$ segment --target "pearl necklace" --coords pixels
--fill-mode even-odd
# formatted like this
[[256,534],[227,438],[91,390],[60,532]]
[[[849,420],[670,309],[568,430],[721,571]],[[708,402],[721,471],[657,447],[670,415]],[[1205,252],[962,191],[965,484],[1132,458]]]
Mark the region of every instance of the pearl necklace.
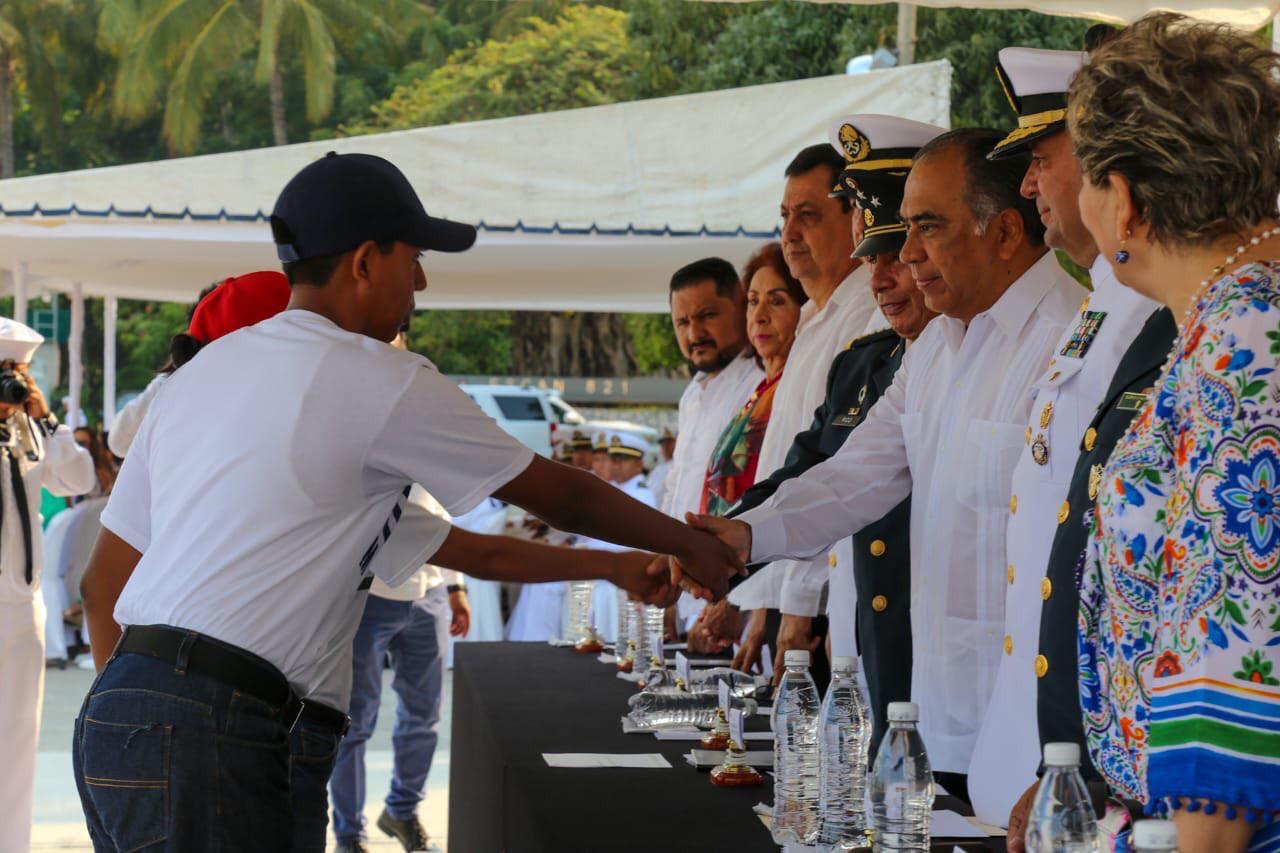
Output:
[[1251,249],[1280,234],[1280,224],[1254,236],[1246,243],[1241,243],[1216,266],[1209,273],[1196,289],[1178,325],[1179,334],[1161,369],[1161,377],[1154,387],[1159,388],[1163,386],[1177,354],[1181,352],[1191,325],[1193,315],[1203,308],[1202,302],[1211,288],[1240,256]]

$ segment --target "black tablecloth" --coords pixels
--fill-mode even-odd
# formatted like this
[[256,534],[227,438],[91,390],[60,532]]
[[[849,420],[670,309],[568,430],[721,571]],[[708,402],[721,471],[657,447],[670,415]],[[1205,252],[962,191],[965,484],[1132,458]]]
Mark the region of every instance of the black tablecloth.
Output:
[[[451,853],[645,851],[776,851],[769,834],[751,809],[757,802],[772,802],[771,784],[741,790],[712,787],[707,773],[694,770],[683,758],[694,744],[687,741],[658,741],[650,735],[622,735],[620,720],[636,687],[615,677],[613,669],[586,655],[540,643],[463,643],[455,648],[448,843]],[[572,769],[547,767],[542,753],[662,753],[672,765],[672,769]],[[959,801],[941,797],[936,807],[961,809]],[[1003,844],[992,841],[988,849],[1003,850]]]

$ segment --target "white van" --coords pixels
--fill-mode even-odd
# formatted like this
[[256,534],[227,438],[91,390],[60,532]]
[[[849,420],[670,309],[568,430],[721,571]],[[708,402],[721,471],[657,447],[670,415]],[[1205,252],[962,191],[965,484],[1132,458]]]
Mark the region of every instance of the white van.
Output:
[[528,386],[461,384],[461,388],[482,410],[496,421],[503,430],[537,453],[550,457],[552,448],[552,437],[557,419],[543,391]]

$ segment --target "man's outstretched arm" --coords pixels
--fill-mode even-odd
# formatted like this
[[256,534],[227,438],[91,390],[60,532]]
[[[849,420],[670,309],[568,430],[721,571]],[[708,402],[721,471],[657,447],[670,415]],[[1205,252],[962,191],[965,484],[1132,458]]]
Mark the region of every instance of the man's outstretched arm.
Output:
[[521,507],[535,514],[557,529],[582,534],[637,549],[675,557],[711,596],[718,598],[726,594],[729,576],[745,571],[742,561],[716,538],[694,530],[633,498],[591,473],[535,456],[527,468],[495,493],[495,497]]

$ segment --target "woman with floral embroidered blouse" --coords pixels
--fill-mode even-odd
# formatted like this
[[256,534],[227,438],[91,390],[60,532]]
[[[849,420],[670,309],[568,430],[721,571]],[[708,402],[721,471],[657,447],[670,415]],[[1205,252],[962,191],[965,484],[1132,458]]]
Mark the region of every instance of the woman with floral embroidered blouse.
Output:
[[1083,219],[1123,283],[1169,306],[1181,332],[1161,377],[1100,475],[1081,587],[1079,651],[1081,702],[1093,762],[1114,791],[1176,821],[1181,853],[1280,850],[1280,227],[1276,216],[1280,182],[1280,57],[1227,26],[1196,24],[1178,15],[1156,13],[1132,25],[1092,54],[1071,85],[1067,120],[1085,180],[1080,202]]

